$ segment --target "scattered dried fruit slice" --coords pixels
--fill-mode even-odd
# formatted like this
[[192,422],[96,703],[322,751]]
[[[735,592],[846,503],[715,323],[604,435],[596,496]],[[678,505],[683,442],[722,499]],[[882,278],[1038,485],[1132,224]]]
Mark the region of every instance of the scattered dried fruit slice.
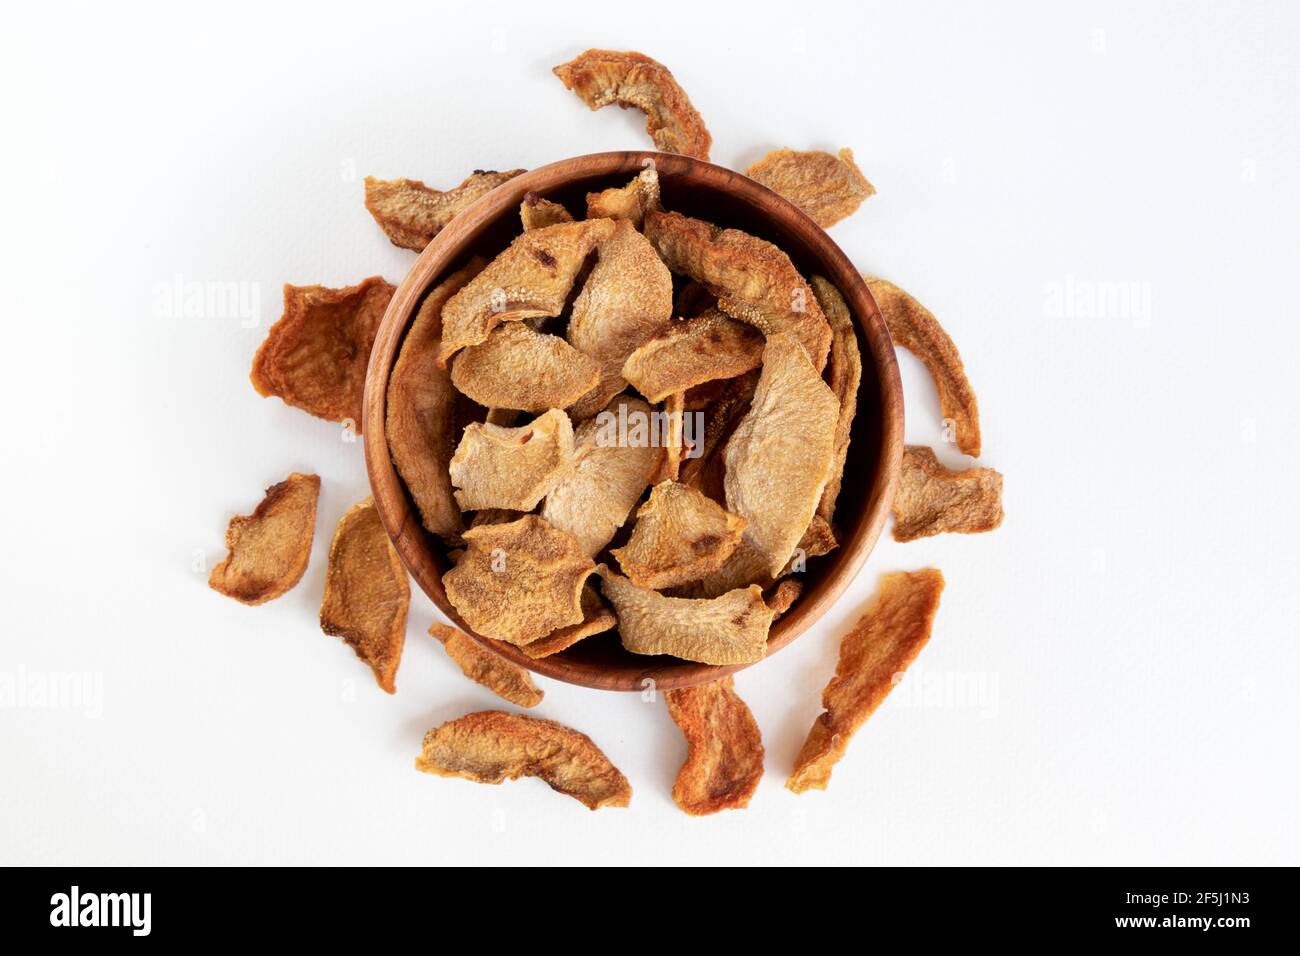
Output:
[[1002,494],[1003,475],[990,468],[976,467],[961,471],[951,471],[939,463],[932,450],[922,446],[906,446],[899,486],[892,505],[895,522],[893,534],[895,540],[905,542],[946,532],[979,533],[996,529],[1003,521]]
[[212,571],[208,582],[211,589],[249,605],[260,605],[284,594],[299,582],[308,565],[313,538],[320,481],[319,476],[293,473],[284,480],[266,489],[265,496],[251,515],[233,517],[228,524],[225,541],[230,553]]
[[666,691],[665,699],[670,715],[688,742],[688,754],[674,785],[673,800],[690,815],[708,815],[722,810],[746,807],[762,777],[764,753],[760,730],[748,707],[735,692],[733,678],[729,675],[719,681]]
[[594,111],[615,102],[622,108],[636,107],[647,115],[647,131],[659,150],[708,160],[712,140],[703,120],[669,70],[658,62],[640,53],[590,49],[571,61],[554,68],[553,72]]
[[896,347],[901,347],[913,353],[928,369],[935,383],[943,416],[954,424],[957,447],[965,454],[975,457],[980,455],[981,443],[977,399],[964,371],[964,367],[956,346],[934,317],[932,313],[906,292],[887,280],[863,275],[870,291],[886,322]]
[[746,171],[746,175],[768,187],[803,210],[822,228],[827,228],[855,212],[864,200],[875,194],[876,190],[867,180],[854,162],[852,151],[847,148],[840,149],[838,156],[822,151],[795,151],[784,148],[769,153]]
[[628,806],[633,791],[625,778],[588,736],[554,721],[497,711],[485,711],[468,714],[432,729],[425,736],[421,753],[415,760],[416,769],[439,776],[464,778],[479,783],[496,784],[526,776],[538,777],[556,791],[575,798],[590,809]]
[[360,432],[366,369],[378,326],[396,288],[379,277],[371,277],[352,287],[331,289],[320,286],[284,286],[284,314],[270,329],[254,358],[250,378],[255,390],[264,397],[277,396],[290,405],[324,419],[350,423]]
[[458,536],[463,527],[462,516],[453,496],[448,467],[456,445],[455,392],[446,370],[438,366],[436,359],[442,328],[441,311],[447,300],[484,267],[486,260],[477,259],[447,278],[427,295],[405,337],[389,380],[386,402],[386,435],[393,462],[416,503],[424,527],[443,537]]
[[522,173],[523,168],[503,172],[476,170],[457,187],[446,191],[430,188],[420,181],[411,179],[383,180],[368,176],[365,181],[365,206],[392,242],[400,247],[421,251],[452,219],[476,200],[501,184]]
[[320,611],[320,626],[326,634],[341,637],[374,672],[379,686],[390,694],[396,692],[395,679],[404,643],[409,602],[409,588],[406,570],[392,545],[372,500],[368,498],[344,514],[337,527],[330,548],[324,596]]
[[526,323],[514,322],[495,328],[483,343],[465,349],[455,356],[451,370],[451,382],[465,395],[484,406],[535,412],[566,407],[593,387],[600,378],[600,367],[596,361],[573,347],[561,337],[537,332]]
[[459,666],[467,678],[487,688],[502,698],[523,707],[532,707],[540,703],[544,695],[537,687],[528,671],[483,648],[472,638],[459,629],[440,622],[434,622],[429,629],[430,635],[440,641],[449,655]]
[[827,523],[831,521],[841,485],[857,404],[857,398],[862,372],[861,358],[853,319],[843,297],[834,285],[822,277],[814,276],[809,283],[832,329],[832,337],[828,370],[829,384],[839,401],[839,412],[835,429],[834,455],[831,473],[817,508],[817,515]]
[[525,194],[520,210],[522,224],[525,232],[561,223],[573,221],[573,217],[563,205],[546,199],[531,191]]
[[649,498],[637,511],[637,520],[630,539],[625,546],[612,551],[625,575],[638,586],[659,590],[697,579],[719,568],[736,548],[746,520],[730,513],[700,492],[673,481],[664,481],[654,486]]
[[503,509],[529,512],[572,470],[574,462],[574,433],[567,415],[559,409],[552,409],[524,425],[512,428],[474,422],[467,427],[449,464],[450,481],[456,487],[455,498],[462,510]]
[[753,662],[764,658],[768,633],[773,616],[757,585],[736,589],[712,599],[692,599],[668,597],[636,585],[602,565],[596,569],[602,580],[602,592],[615,608],[622,645],[630,652],[648,655],[669,654],[686,660],[718,665]]
[[616,626],[617,621],[614,615],[603,602],[589,581],[583,588],[581,599],[583,619],[580,623],[559,629],[546,637],[522,646],[521,650],[531,659],[538,659],[558,653],[586,638],[609,630]]
[[774,621],[784,615],[801,595],[803,588],[803,583],[799,580],[787,578],[779,582],[765,594],[765,601],[774,614]]
[[817,718],[798,756],[794,771],[785,786],[798,794],[811,788],[826,789],[834,764],[842,757],[852,736],[883,701],[928,640],[945,580],[936,568],[885,575],[877,595],[861,619],[842,639],[836,673],[826,687],[822,698],[825,711]]
[[595,193],[587,193],[587,218],[607,218],[630,221],[640,229],[646,212],[660,209],[660,187],[657,170],[647,167],[624,187],[614,187]]
[[633,430],[638,423],[651,421],[652,407],[634,396],[618,396],[601,413],[580,425],[575,434],[574,466],[546,495],[540,515],[554,527],[571,533],[588,555],[593,556],[606,546],[626,520],[648,485],[664,453],[645,428]]
[[480,273],[447,303],[443,312],[443,338],[439,352],[439,362],[444,365],[459,349],[484,342],[493,328],[504,322],[556,316],[562,311],[575,280],[590,254],[599,242],[613,234],[615,226],[613,220],[597,219],[555,225],[526,232],[519,236]]
[[537,515],[526,515],[514,522],[479,526],[465,532],[466,552],[442,578],[447,598],[474,633],[522,646],[549,636],[560,628],[581,623],[584,618],[581,601],[583,585],[596,567],[571,534],[554,528]]
[[673,212],[651,212],[645,217],[645,233],[671,271],[684,274],[706,286],[718,299],[718,307],[731,316],[759,328],[766,336],[789,333],[804,347],[819,374],[825,366],[831,338],[831,330],[809,287],[786,254],[774,245],[737,229],[727,229]]
[[713,309],[693,318],[672,323],[668,331],[644,342],[627,359],[622,368],[622,377],[651,402],[661,402],[671,394],[717,379],[736,377],[761,365],[764,336],[751,325],[731,318],[719,310]]

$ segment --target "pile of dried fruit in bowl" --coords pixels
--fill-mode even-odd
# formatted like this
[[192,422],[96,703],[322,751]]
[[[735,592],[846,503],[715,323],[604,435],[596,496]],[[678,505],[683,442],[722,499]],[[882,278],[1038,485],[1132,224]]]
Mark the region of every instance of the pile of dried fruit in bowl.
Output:
[[[800,599],[805,565],[839,546],[835,513],[859,401],[862,364],[856,322],[841,290],[824,276],[803,275],[783,249],[753,234],[667,209],[652,165],[627,182],[588,195],[581,210],[529,192],[519,209],[518,235],[492,258],[475,257],[425,294],[402,342],[387,385],[384,438],[425,529],[441,541],[452,562],[442,581],[447,599],[474,636],[438,621],[429,630],[467,677],[519,707],[536,707],[544,697],[529,673],[489,649],[500,641],[537,660],[602,634],[630,652],[719,665],[746,664],[765,657],[771,625]],[[345,289],[285,286],[285,311],[257,352],[251,376],[255,389],[317,416],[358,426],[368,357],[394,287],[376,276]],[[875,601],[842,641],[838,667],[787,784],[792,791],[824,787],[851,738],[928,640],[943,584],[932,570],[887,575]],[[495,710],[464,715],[429,731],[415,766],[429,773],[491,783],[532,775],[593,809],[630,803],[631,786],[589,737],[553,721]],[[372,668],[379,686],[394,694],[410,605],[407,574],[370,499],[344,513],[332,540],[319,623]],[[666,693],[667,707],[689,745],[672,797],[689,814],[746,806],[763,774],[764,748],[753,716],[728,678]],[[320,478],[294,473],[271,489],[253,514],[230,521],[227,558],[212,572],[211,587],[246,604],[261,604],[292,589],[307,568]],[[707,159],[712,139],[700,115],[667,68],[642,54],[591,50],[554,71],[593,111],[611,103],[641,109],[657,149]],[[895,539],[991,530],[1001,523],[1001,476],[987,467],[952,473],[926,448],[908,448],[895,507]],[[898,345],[915,353],[931,372],[959,450],[974,457],[980,450],[978,408],[956,348],[930,312],[891,282],[866,280]],[[419,251],[478,198],[524,171],[476,172],[445,192],[413,179],[365,180],[365,206],[395,245]],[[836,155],[782,149],[747,171],[828,228],[876,192],[845,148]]]

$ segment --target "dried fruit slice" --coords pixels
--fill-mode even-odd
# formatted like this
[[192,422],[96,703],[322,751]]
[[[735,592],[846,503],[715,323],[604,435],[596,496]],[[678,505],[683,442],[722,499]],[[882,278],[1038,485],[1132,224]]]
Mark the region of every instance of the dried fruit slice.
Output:
[[409,602],[409,588],[406,570],[392,545],[372,500],[368,498],[344,514],[337,527],[330,548],[324,596],[320,611],[320,626],[325,634],[341,637],[374,672],[379,686],[390,694],[396,692],[395,679],[404,643]]
[[835,428],[834,456],[831,473],[817,508],[817,515],[827,523],[831,521],[841,485],[857,404],[857,396],[861,379],[862,367],[854,323],[846,302],[836,287],[823,277],[813,276],[810,283],[814,293],[832,329],[828,374],[830,387],[839,401],[839,412]]
[[590,809],[628,806],[632,793],[629,783],[588,736],[554,721],[496,711],[475,712],[443,724],[427,732],[415,769],[443,777],[458,777],[481,783],[496,784],[526,776],[538,777],[556,791],[575,798]]
[[[826,520],[815,514],[801,536],[791,559],[781,572],[781,577],[795,570],[795,564],[806,559],[825,555],[836,549],[839,543],[833,528]],[[802,566],[796,570],[802,571]]]
[[583,588],[581,599],[583,619],[580,623],[559,629],[546,637],[522,646],[522,652],[532,659],[540,659],[563,651],[586,638],[612,629],[617,623],[615,616],[605,605],[589,581]]
[[692,599],[668,597],[637,585],[601,565],[596,569],[602,580],[602,591],[613,606],[618,619],[619,632],[624,648],[633,653],[649,655],[668,654],[686,660],[718,665],[755,662],[765,656],[768,632],[773,616],[756,585],[731,591],[712,599]]
[[648,485],[663,455],[663,449],[655,445],[646,429],[620,428],[619,423],[649,422],[652,411],[649,405],[632,396],[621,396],[614,399],[601,414],[581,424],[576,431],[573,468],[546,495],[541,514],[550,524],[573,535],[587,555],[594,556],[605,546],[624,523]]
[[993,530],[1003,522],[1002,475],[993,469],[978,467],[960,471],[951,471],[940,464],[931,449],[920,446],[906,446],[900,482],[893,504],[895,523],[893,534],[895,540],[905,542],[946,532],[977,533]]
[[455,498],[462,510],[503,509],[529,512],[571,471],[574,461],[574,434],[567,415],[558,409],[552,409],[525,425],[512,428],[472,422],[466,429],[449,464],[449,474],[455,489]]
[[735,550],[745,526],[745,520],[730,513],[700,492],[673,481],[664,481],[654,487],[649,498],[637,511],[637,521],[627,545],[612,551],[626,576],[638,586],[659,590],[695,580],[719,568]]
[[668,69],[656,61],[640,53],[590,49],[571,61],[554,68],[553,72],[594,111],[615,102],[622,108],[636,107],[647,115],[647,131],[659,150],[708,160],[712,140],[701,117]]
[[797,758],[795,769],[785,786],[798,794],[810,788],[826,789],[833,766],[843,755],[852,736],[876,709],[928,641],[945,579],[936,568],[917,572],[888,574],[883,578],[880,590],[862,618],[842,639],[836,673],[822,693],[824,712],[817,718]]
[[479,526],[465,532],[466,552],[442,580],[448,600],[474,633],[521,646],[549,636],[557,629],[581,623],[584,617],[581,602],[583,585],[596,567],[571,534],[555,529],[537,515],[526,515],[515,522]]
[[574,302],[566,337],[573,346],[598,362],[601,369],[599,382],[569,409],[576,421],[594,415],[627,386],[621,372],[626,359],[641,343],[671,327],[672,303],[672,277],[652,247],[630,222],[620,221],[611,236],[598,247],[599,260]]
[[822,151],[795,151],[785,148],[769,153],[746,171],[746,175],[771,189],[803,210],[822,228],[827,228],[855,212],[864,200],[875,194],[875,189],[855,164],[852,151],[847,148],[840,149],[838,156]]
[[789,333],[805,348],[819,374],[825,366],[831,338],[831,330],[809,287],[786,254],[770,243],[736,229],[726,229],[673,212],[653,212],[646,214],[645,233],[671,271],[684,274],[706,286],[718,299],[718,307],[731,316],[759,328],[766,336]]
[[733,678],[729,675],[719,681],[666,691],[665,699],[670,715],[688,742],[688,756],[680,770],[673,789],[673,799],[682,810],[692,815],[708,815],[722,810],[746,807],[762,777],[764,753],[760,730],[748,707],[735,692]]
[[456,537],[463,528],[462,516],[453,496],[448,467],[456,445],[455,393],[446,370],[438,366],[436,359],[442,328],[441,311],[447,300],[484,267],[486,260],[477,259],[447,278],[426,296],[405,338],[389,380],[386,402],[386,435],[393,462],[416,504],[425,529],[444,537]]
[[371,277],[352,287],[331,289],[320,286],[284,286],[284,314],[270,329],[254,358],[250,378],[255,390],[264,397],[277,396],[288,404],[330,421],[350,421],[356,431],[360,432],[366,368],[378,327],[396,288],[379,277]]
[[606,218],[631,221],[639,230],[643,222],[646,212],[660,209],[660,186],[657,171],[652,168],[646,168],[626,186],[610,188],[597,193],[587,193],[587,218]]
[[447,303],[443,312],[443,339],[439,352],[439,363],[444,364],[460,349],[483,342],[497,325],[506,322],[560,315],[574,282],[596,244],[613,234],[615,226],[613,220],[597,219],[555,225],[526,232],[519,236],[478,275]]
[[458,186],[445,192],[431,188],[420,181],[411,179],[381,180],[368,176],[365,181],[365,206],[392,242],[399,247],[420,251],[458,214],[479,198],[506,181],[523,173],[523,168],[503,172],[476,170]]
[[779,582],[765,594],[765,601],[774,614],[774,620],[778,619],[785,614],[800,596],[803,589],[803,583],[799,580],[787,578]]
[[230,553],[212,571],[208,582],[211,589],[249,605],[260,605],[284,594],[298,583],[307,567],[313,539],[320,480],[318,476],[292,473],[284,480],[266,489],[265,496],[251,515],[233,517],[228,524],[225,541]]
[[465,395],[484,406],[535,412],[566,407],[593,387],[600,378],[600,368],[596,361],[574,348],[561,337],[538,332],[522,321],[494,328],[484,343],[467,348],[455,356],[451,370],[451,382]]
[[724,475],[724,455],[725,447],[736,427],[748,411],[760,372],[754,370],[733,379],[715,381],[689,390],[685,398],[685,406],[703,413],[703,427],[695,430],[702,434],[691,436],[701,447],[682,463],[679,480],[719,502],[725,502]]
[[528,671],[485,649],[460,629],[435,621],[429,628],[430,635],[440,641],[450,657],[457,663],[466,677],[490,690],[502,698],[523,707],[533,707],[543,699],[544,693],[537,688]]
[[522,224],[525,232],[561,223],[573,221],[573,217],[563,205],[546,199],[531,191],[525,194],[520,210]]
[[976,457],[980,455],[981,442],[977,399],[964,371],[964,367],[956,346],[931,313],[908,293],[886,280],[863,275],[869,289],[887,324],[895,345],[911,352],[927,367],[935,383],[943,416],[952,422],[958,447],[964,454]]
[[661,402],[670,395],[712,380],[736,377],[761,365],[764,336],[752,326],[731,318],[715,308],[691,319],[672,323],[668,331],[644,342],[627,359],[622,368],[622,377],[651,402]]
[[659,467],[651,479],[653,483],[669,480],[676,481],[679,476],[681,465],[691,450],[687,444],[685,433],[685,392],[677,392],[668,396],[664,402],[660,414],[664,417],[663,444],[664,453]]

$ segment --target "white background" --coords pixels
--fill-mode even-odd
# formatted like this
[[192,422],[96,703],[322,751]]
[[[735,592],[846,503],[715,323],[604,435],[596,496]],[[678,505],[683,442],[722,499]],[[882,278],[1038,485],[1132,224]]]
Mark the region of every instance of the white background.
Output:
[[[1294,4],[851,4],[657,3],[314,5],[289,14],[270,4],[140,8],[28,6],[8,14],[0,45],[6,147],[0,153],[5,435],[0,672],[10,683],[86,673],[103,694],[93,707],[49,708],[10,696],[0,708],[0,861],[35,863],[541,862],[676,863],[1299,863],[1297,528],[1296,268],[1300,260],[1300,17]],[[892,278],[928,304],[958,342],[981,403],[985,463],[1006,473],[1006,525],[991,535],[880,543],[854,587],[812,632],[736,681],[764,731],[768,773],[748,810],[692,820],[669,797],[685,747],[662,704],[548,682],[538,712],[589,732],[634,784],[632,807],[591,813],[533,779],[489,787],[417,774],[411,765],[428,727],[497,701],[464,678],[425,631],[436,611],[415,593],[397,696],[384,695],[351,651],[316,626],[328,542],[338,515],[368,492],[359,445],[343,443],[338,427],[254,394],[245,376],[286,283],[344,285],[376,273],[399,282],[414,255],[390,245],[362,207],[362,176],[412,177],[449,187],[474,168],[532,167],[581,152],[648,146],[639,113],[589,112],[548,71],[589,46],[642,49],[671,67],[714,133],[714,161],[742,170],[773,147],[850,148],[880,193],[831,233],[862,268]],[[781,787],[834,665],[838,639],[887,571],[934,565],[949,579],[933,638],[906,682],[858,734],[826,793],[793,796]],[[319,471],[324,481],[312,564],[300,586],[273,604],[250,609],[212,593],[194,563],[220,560],[225,523],[291,470]],[[260,296],[257,329],[233,314],[169,315],[166,286],[239,282]],[[918,362],[902,356],[909,441],[941,445],[936,395]],[[1136,289],[1134,300],[1089,305],[1095,292]]]

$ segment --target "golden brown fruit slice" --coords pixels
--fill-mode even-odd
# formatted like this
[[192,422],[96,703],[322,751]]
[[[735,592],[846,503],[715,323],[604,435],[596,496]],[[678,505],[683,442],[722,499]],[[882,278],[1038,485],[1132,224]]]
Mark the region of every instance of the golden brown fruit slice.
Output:
[[944,583],[943,575],[935,568],[914,572],[902,572],[884,575],[879,592],[864,615],[842,640],[836,673],[826,687],[822,698],[825,711],[817,718],[798,756],[794,771],[785,785],[797,794],[811,788],[826,789],[834,764],[842,757],[852,736],[881,703],[928,640]]
[[495,328],[484,343],[466,348],[454,357],[450,381],[465,395],[483,406],[534,412],[567,407],[594,386],[600,377],[600,367],[595,360],[574,348],[561,337],[537,332],[526,323],[516,322]]
[[724,475],[724,453],[726,444],[736,427],[748,411],[760,372],[754,370],[734,379],[718,380],[690,389],[685,397],[686,407],[702,413],[704,425],[692,439],[701,447],[682,463],[679,480],[683,483],[696,488],[716,501],[725,502]]
[[479,198],[506,181],[522,173],[523,168],[502,172],[477,170],[456,187],[445,191],[430,188],[420,181],[411,179],[383,180],[368,176],[365,181],[365,206],[392,242],[399,247],[420,251],[458,214]]
[[587,218],[606,218],[631,221],[637,229],[641,228],[646,212],[660,209],[660,187],[657,171],[652,168],[646,168],[626,186],[614,187],[595,193],[587,193]]
[[576,431],[573,467],[546,495],[540,515],[552,525],[573,535],[587,554],[594,557],[605,546],[624,523],[648,485],[663,456],[663,448],[652,444],[650,435],[617,426],[620,421],[631,423],[650,420],[651,407],[633,395],[614,398],[601,414],[581,424]]
[[477,259],[447,278],[426,296],[405,338],[390,377],[386,401],[386,435],[394,464],[414,499],[425,529],[444,537],[456,537],[463,528],[463,519],[453,496],[448,467],[457,442],[455,408],[456,396],[447,371],[437,365],[436,357],[441,335],[441,312],[445,302],[486,266],[486,260]]
[[609,238],[598,246],[599,259],[574,303],[565,337],[574,347],[596,360],[601,369],[599,382],[569,409],[577,421],[594,415],[626,387],[621,371],[627,358],[641,343],[671,327],[672,301],[672,277],[653,248],[629,221],[620,221]]
[[791,560],[782,571],[782,576],[792,572],[796,560],[822,556],[836,549],[839,543],[832,526],[819,515],[814,514],[807,528],[801,536]]
[[299,582],[308,564],[313,539],[320,480],[318,476],[292,473],[285,480],[266,489],[265,496],[250,516],[234,516],[229,523],[225,539],[229,554],[212,571],[209,581],[210,588],[248,605],[260,605],[284,594]]
[[736,548],[746,520],[730,513],[700,492],[673,481],[664,481],[654,487],[649,498],[637,511],[637,520],[628,544],[612,551],[626,577],[639,586],[659,590],[700,578],[721,566]]
[[817,508],[817,515],[827,522],[831,521],[841,485],[853,423],[857,408],[857,398],[862,372],[861,358],[853,319],[844,298],[831,282],[815,275],[809,283],[833,330],[828,371],[829,385],[839,401],[839,411],[835,429],[834,455],[831,473]]
[[443,312],[443,338],[439,352],[439,362],[445,364],[460,349],[483,342],[497,325],[505,322],[556,316],[563,310],[576,277],[597,244],[612,235],[615,227],[613,220],[598,219],[559,224],[526,232],[519,236],[478,275],[447,303]]
[[645,233],[671,271],[684,274],[706,286],[718,299],[718,306],[730,316],[755,326],[768,336],[789,333],[804,347],[819,374],[825,366],[831,338],[831,330],[810,288],[786,254],[770,243],[736,229],[726,229],[673,212],[651,212],[646,215]]
[[893,504],[895,523],[893,534],[895,540],[905,542],[946,532],[979,533],[996,529],[1003,521],[1002,494],[1003,475],[993,469],[978,467],[954,472],[941,465],[931,449],[921,446],[906,446],[900,482]]
[[502,698],[523,707],[532,707],[540,703],[544,695],[537,687],[528,671],[483,648],[472,638],[459,629],[440,622],[434,622],[429,629],[430,635],[440,641],[448,654],[458,665],[466,677],[490,690]]
[[913,353],[928,369],[936,385],[942,413],[945,419],[952,422],[958,447],[963,453],[975,457],[980,455],[981,442],[977,399],[964,371],[964,366],[954,343],[937,321],[932,313],[906,292],[887,280],[863,275],[870,291],[886,322],[896,347],[901,347]]
[[822,228],[827,228],[855,212],[864,200],[875,194],[876,190],[867,180],[854,162],[852,151],[847,148],[840,149],[838,156],[822,151],[795,151],[784,148],[769,153],[746,171],[746,175],[771,189],[803,210]]
[[538,659],[558,653],[586,638],[612,629],[617,623],[615,616],[605,605],[589,581],[583,588],[581,599],[583,619],[580,623],[559,629],[546,637],[522,646],[521,650],[531,659]]
[[765,594],[765,601],[774,614],[774,621],[784,615],[801,595],[803,588],[803,583],[796,579],[787,578],[779,582]]
[[653,590],[641,588],[602,565],[597,570],[602,580],[602,592],[614,607],[623,647],[633,653],[649,655],[668,654],[686,660],[718,665],[754,662],[763,658],[773,613],[763,600],[759,586],[735,589],[711,600],[666,597]]
[[320,611],[320,626],[326,634],[341,637],[374,672],[379,686],[390,694],[396,692],[395,679],[404,643],[409,602],[409,588],[406,570],[392,545],[372,500],[368,498],[343,514],[331,542],[324,596]]
[[685,433],[685,392],[676,392],[666,397],[659,414],[664,417],[663,442],[663,455],[659,467],[651,478],[652,484],[667,480],[676,481],[679,477],[681,465],[690,450],[687,445]]
[[762,778],[764,751],[760,731],[748,707],[735,692],[733,678],[728,676],[719,681],[666,691],[665,698],[670,716],[681,730],[688,744],[688,756],[680,770],[673,789],[673,799],[682,810],[692,815],[708,815],[722,810],[746,807]]
[[593,110],[615,103],[623,108],[636,107],[647,115],[647,131],[659,150],[708,160],[711,137],[701,117],[669,70],[658,62],[640,53],[590,49],[571,61],[554,68],[553,72]]
[[559,409],[552,409],[526,424],[513,428],[474,422],[467,427],[449,464],[450,481],[456,487],[455,498],[462,510],[503,509],[529,512],[572,470],[574,462],[574,434],[567,415]]
[[352,287],[331,289],[320,286],[284,286],[284,314],[270,329],[254,358],[250,378],[255,390],[264,397],[277,396],[288,404],[330,421],[350,421],[355,431],[360,432],[366,368],[378,327],[396,287],[379,277],[371,277]]
[[479,526],[465,532],[466,552],[442,580],[448,600],[474,633],[516,645],[524,645],[546,637],[560,628],[581,623],[584,618],[581,601],[583,585],[596,567],[571,534],[555,529],[537,515],[526,515],[514,522]]
[[661,402],[670,395],[712,380],[736,377],[761,365],[764,336],[751,325],[731,318],[719,310],[713,309],[693,318],[672,323],[668,331],[644,342],[627,359],[622,368],[622,377],[652,403]]
[[561,223],[573,221],[573,217],[563,205],[546,199],[531,191],[525,194],[520,210],[521,220],[525,232]]
[[629,783],[588,736],[554,721],[496,711],[483,711],[466,715],[428,731],[424,739],[421,755],[416,758],[416,769],[439,776],[464,778],[479,783],[496,784],[526,776],[538,777],[556,791],[575,798],[590,809],[628,806],[632,793]]

